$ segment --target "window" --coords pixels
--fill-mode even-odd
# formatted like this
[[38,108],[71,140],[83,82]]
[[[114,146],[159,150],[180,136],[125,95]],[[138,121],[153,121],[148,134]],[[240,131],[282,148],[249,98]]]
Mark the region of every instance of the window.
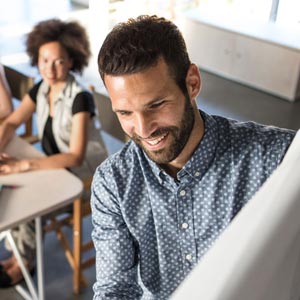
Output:
[[300,1],[298,0],[281,0],[279,2],[277,15],[276,22],[281,25],[287,26],[291,26],[296,27],[300,29]]
[[201,12],[216,16],[217,15],[222,15],[222,17],[249,19],[254,21],[265,22],[271,21],[281,25],[291,25],[300,28],[300,0],[198,0],[198,8]]
[[271,6],[273,0],[212,0],[199,0],[198,9],[203,13],[207,13],[214,16],[218,15],[222,17],[248,19],[257,21],[261,21],[263,22],[268,21],[270,13]]
[[154,14],[165,17],[170,19],[174,19],[177,12],[187,9],[194,8],[199,4],[199,0],[109,0],[109,11],[111,20],[114,24],[118,22],[123,21],[131,17],[135,17],[142,14]]

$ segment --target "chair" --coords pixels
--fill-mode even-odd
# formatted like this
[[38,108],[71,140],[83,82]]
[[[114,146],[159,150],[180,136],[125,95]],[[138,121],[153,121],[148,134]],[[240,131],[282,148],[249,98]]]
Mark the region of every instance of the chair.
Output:
[[[82,227],[83,219],[91,214],[90,204],[89,201],[85,201],[80,197],[73,202],[73,209],[72,213],[64,214],[63,218],[54,214],[49,217],[48,221],[43,228],[44,233],[55,231],[57,238],[60,242],[63,249],[64,249],[67,260],[73,271],[73,291],[76,295],[80,293],[80,289],[87,286],[87,281],[83,274],[83,270],[95,264],[95,256],[93,256],[83,259],[82,254],[87,251],[93,248],[93,244],[91,240],[84,243],[82,242],[83,236],[83,232]],[[63,232],[62,227],[67,225],[73,227],[73,247],[71,247],[65,233]],[[89,190],[91,186],[92,177],[83,181],[84,190]]]
[[[34,78],[18,71],[15,69],[6,65],[3,65],[4,69],[5,75],[9,85],[13,98],[19,101],[21,101],[24,96],[34,84]],[[37,139],[33,134],[33,130],[32,125],[33,121],[32,116],[25,124],[24,123],[25,127],[24,133],[20,135],[21,137],[25,138],[28,142],[32,143],[36,141]]]
[[98,114],[101,124],[101,131],[103,131],[109,134],[120,141],[124,143],[128,141],[129,139],[127,135],[125,134],[115,113],[113,112],[111,102],[108,96],[105,95],[96,91],[94,87],[95,86],[90,86],[90,90],[92,91]]

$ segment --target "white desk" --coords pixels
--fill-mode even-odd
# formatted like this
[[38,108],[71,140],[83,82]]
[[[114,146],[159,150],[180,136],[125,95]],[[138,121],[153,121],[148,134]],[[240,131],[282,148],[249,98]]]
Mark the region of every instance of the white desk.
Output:
[[[42,243],[41,216],[71,203],[81,194],[83,187],[81,180],[69,172],[64,169],[57,169],[53,170],[34,171],[30,172],[0,176],[0,184],[12,184],[21,186],[16,189],[2,189],[0,196],[0,230],[2,237],[7,236],[10,241],[12,240],[9,229],[14,227],[19,224],[30,220],[35,219],[36,228],[37,250],[37,268],[38,288],[36,289],[22,261],[19,261],[29,290],[29,294],[19,284],[16,288],[21,295],[26,299],[33,299],[44,300],[43,264],[42,249]],[[19,158],[27,158],[41,156],[42,154],[19,137],[14,137],[4,151]],[[16,257],[20,260],[19,254],[15,252],[16,248],[12,245]]]

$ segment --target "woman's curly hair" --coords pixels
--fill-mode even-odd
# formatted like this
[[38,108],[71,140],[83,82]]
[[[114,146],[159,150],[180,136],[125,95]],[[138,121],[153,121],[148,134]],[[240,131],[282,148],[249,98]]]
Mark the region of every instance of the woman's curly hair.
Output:
[[38,65],[39,50],[42,45],[51,42],[59,42],[65,49],[70,57],[73,61],[72,71],[82,73],[85,66],[87,66],[91,54],[89,40],[85,28],[75,21],[66,22],[58,19],[51,19],[44,21],[42,21],[35,25],[31,32],[27,34],[26,43],[26,51],[30,58],[30,62],[33,67]]

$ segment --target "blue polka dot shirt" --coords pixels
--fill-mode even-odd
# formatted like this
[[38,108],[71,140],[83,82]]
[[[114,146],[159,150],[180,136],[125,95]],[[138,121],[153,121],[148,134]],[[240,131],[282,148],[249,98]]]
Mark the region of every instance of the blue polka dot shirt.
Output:
[[152,299],[168,299],[173,292],[203,256],[223,230],[265,181],[281,161],[295,134],[293,131],[247,122],[243,123],[217,116],[210,116],[201,111],[205,126],[204,136],[190,159],[178,173],[176,179],[172,178],[147,157],[140,147],[130,141],[122,150],[109,158],[96,170],[93,181],[91,202],[93,226],[92,236],[96,250],[96,271],[97,279],[94,285],[94,300],[105,299]]

